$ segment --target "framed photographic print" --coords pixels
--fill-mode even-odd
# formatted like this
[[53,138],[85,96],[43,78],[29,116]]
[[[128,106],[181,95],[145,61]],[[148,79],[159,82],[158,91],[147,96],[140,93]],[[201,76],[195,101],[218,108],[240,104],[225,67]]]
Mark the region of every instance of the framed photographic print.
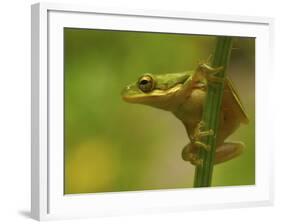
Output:
[[151,212],[163,212],[210,208],[258,206],[271,204],[273,199],[272,184],[272,148],[269,124],[270,112],[267,106],[267,93],[270,89],[272,39],[273,19],[264,18],[179,12],[98,9],[91,7],[42,3],[32,5],[32,194],[31,205],[32,217],[39,220],[103,216]]

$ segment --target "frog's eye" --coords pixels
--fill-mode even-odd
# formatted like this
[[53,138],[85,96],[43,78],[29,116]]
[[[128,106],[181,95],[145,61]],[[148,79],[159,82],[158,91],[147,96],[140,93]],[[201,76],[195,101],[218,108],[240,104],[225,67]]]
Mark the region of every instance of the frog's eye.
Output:
[[155,83],[153,79],[150,75],[145,75],[141,77],[138,82],[139,89],[146,93],[147,93],[153,90],[155,85]]

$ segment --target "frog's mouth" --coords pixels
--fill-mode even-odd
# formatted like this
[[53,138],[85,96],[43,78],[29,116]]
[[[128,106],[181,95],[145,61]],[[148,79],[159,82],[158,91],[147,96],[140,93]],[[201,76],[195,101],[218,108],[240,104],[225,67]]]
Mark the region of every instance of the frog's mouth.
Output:
[[182,88],[182,84],[176,84],[176,85],[168,89],[163,90],[159,89],[155,89],[150,92],[146,93],[143,92],[139,89],[133,88],[131,90],[129,85],[127,88],[125,88],[122,94],[123,100],[130,103],[142,103],[151,102],[162,101],[172,96],[176,93]]

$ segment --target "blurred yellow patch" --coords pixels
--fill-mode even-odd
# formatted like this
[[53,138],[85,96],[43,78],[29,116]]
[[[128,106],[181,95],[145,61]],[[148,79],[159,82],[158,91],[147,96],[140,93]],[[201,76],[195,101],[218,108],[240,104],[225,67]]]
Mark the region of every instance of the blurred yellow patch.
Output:
[[118,167],[119,169],[118,160],[114,154],[113,147],[104,140],[99,139],[97,140],[91,140],[85,141],[73,148],[72,153],[66,158],[65,165],[65,194],[82,193],[87,193],[105,191],[110,191],[111,187],[114,186],[114,182],[118,176]]

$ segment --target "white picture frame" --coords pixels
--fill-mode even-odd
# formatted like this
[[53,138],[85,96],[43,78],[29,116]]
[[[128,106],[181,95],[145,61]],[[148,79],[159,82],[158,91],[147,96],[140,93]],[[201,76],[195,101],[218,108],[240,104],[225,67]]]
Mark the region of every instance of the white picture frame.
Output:
[[[32,20],[32,149],[31,190],[32,194],[31,203],[31,211],[32,217],[38,220],[42,220],[104,216],[141,213],[181,211],[196,209],[255,206],[264,205],[269,205],[273,203],[273,150],[270,133],[263,130],[270,130],[269,124],[270,112],[266,92],[270,90],[270,77],[273,73],[271,68],[273,41],[273,19],[269,18],[223,15],[182,12],[110,9],[98,9],[94,7],[44,3],[38,3],[31,6]],[[63,195],[63,64],[63,27],[92,28],[123,30],[202,34],[242,36],[256,37],[256,182],[254,186],[225,187],[189,189],[130,192],[69,195]]]

